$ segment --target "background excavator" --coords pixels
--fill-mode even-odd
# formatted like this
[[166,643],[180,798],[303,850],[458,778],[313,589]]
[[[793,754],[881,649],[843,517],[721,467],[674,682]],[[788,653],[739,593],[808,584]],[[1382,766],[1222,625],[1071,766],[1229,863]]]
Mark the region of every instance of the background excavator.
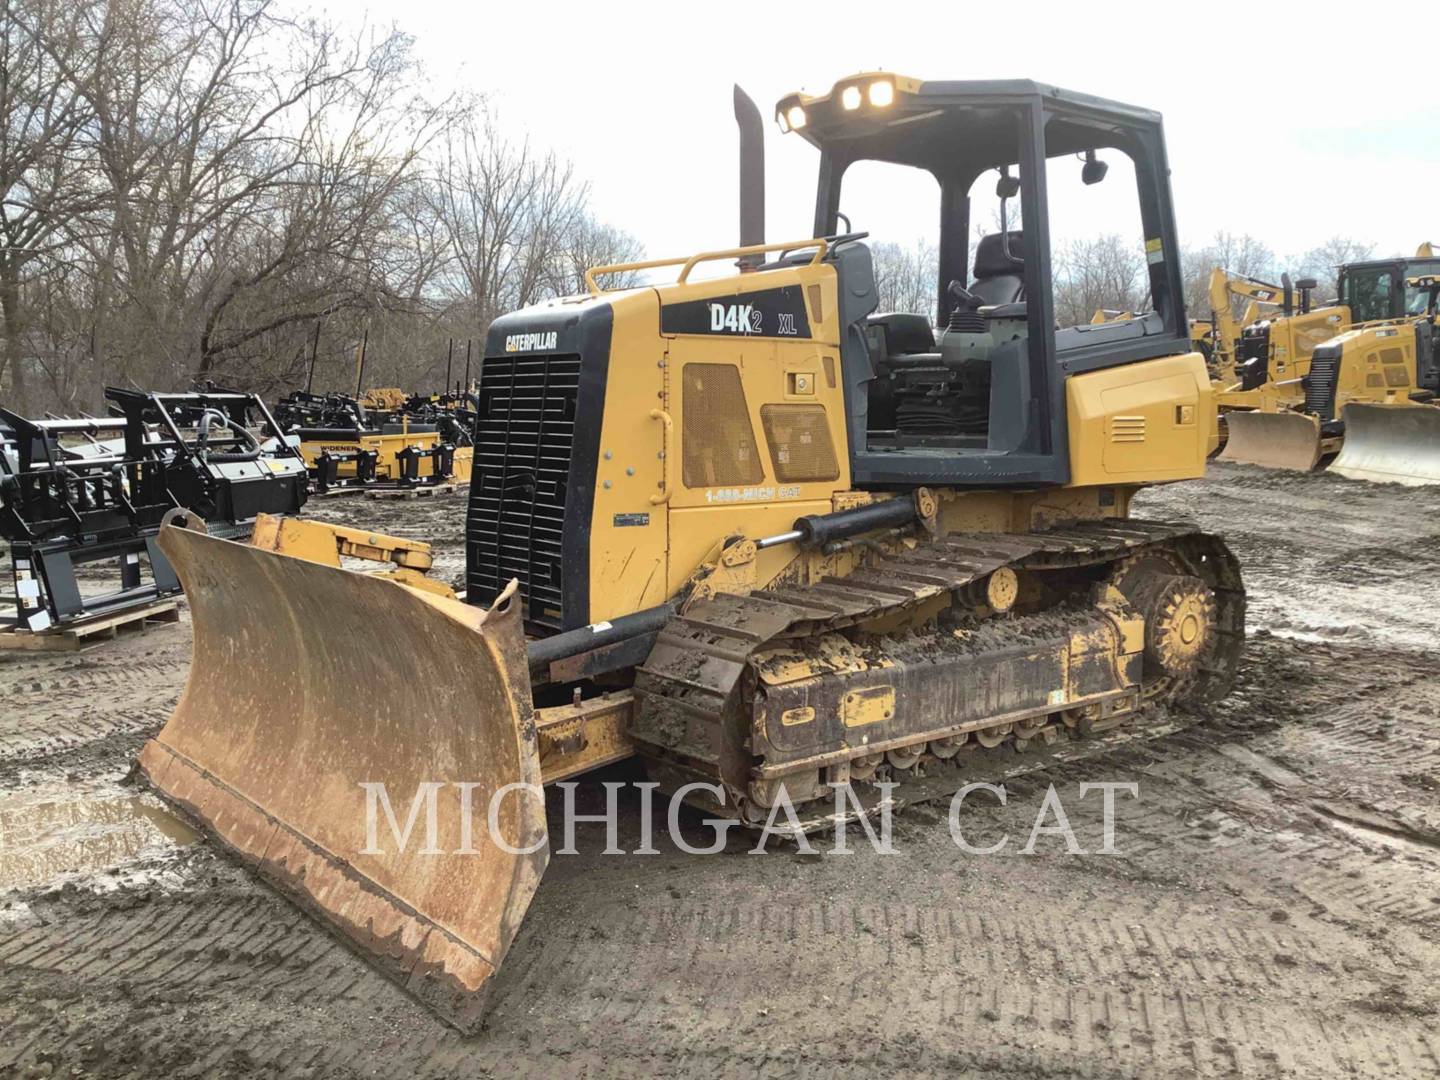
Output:
[[[1214,381],[1223,389],[1236,381],[1236,357],[1243,329],[1256,322],[1269,313],[1269,309],[1282,305],[1287,289],[1217,267],[1212,268],[1208,284],[1208,299],[1211,311],[1210,318],[1191,318],[1188,323],[1192,344],[1206,359]],[[1138,314],[1132,311],[1100,308],[1091,319],[1092,324],[1130,320]],[[1236,297],[1247,301],[1241,317],[1236,318],[1233,304]]]
[[[1187,525],[1132,519],[1131,500],[1144,485],[1201,477],[1213,441],[1211,379],[1188,333],[1162,123],[1155,112],[1024,81],[929,81],[865,72],[815,96],[790,94],[777,105],[778,124],[819,150],[818,197],[808,237],[764,243],[760,112],[736,89],[741,139],[741,246],[589,272],[587,292],[497,318],[486,341],[475,430],[464,603],[425,579],[425,545],[294,519],[264,519],[248,545],[172,525],[160,538],[192,603],[195,648],[190,680],[171,720],[141,753],[141,769],[161,793],[451,1022],[470,1030],[549,859],[544,805],[513,785],[549,783],[635,754],[664,792],[755,827],[793,808],[792,830],[824,829],[880,806],[878,781],[943,776],[983,748],[1024,747],[1122,724],[1155,703],[1208,701],[1229,691],[1243,644],[1245,598],[1238,564],[1220,539]],[[1046,177],[1082,158],[1085,185],[1104,177],[1103,156],[1131,161],[1154,308],[1124,322],[1055,328]],[[840,229],[848,168],[859,161],[925,170],[939,184],[938,316],[881,315],[866,234]],[[427,843],[370,845],[365,810],[378,782],[422,823],[425,797],[444,790]],[[972,199],[1021,204],[1025,227],[983,237],[969,265]],[[658,270],[656,284],[609,290],[609,273]],[[378,576],[343,568],[351,556],[389,564]],[[737,271],[701,280],[696,268],[726,261]]]
[[[1288,303],[1281,315],[1254,323],[1242,332],[1238,384],[1217,397],[1227,435],[1221,459],[1308,472],[1339,452],[1345,435],[1344,419],[1319,415],[1326,410],[1325,394],[1313,398],[1307,381],[1317,349],[1367,325],[1413,321],[1426,315],[1426,292],[1413,283],[1416,277],[1440,272],[1440,261],[1427,243],[1419,245],[1415,257],[1365,261],[1341,265],[1338,276],[1339,296],[1335,302],[1317,307],[1310,303],[1314,282],[1300,281],[1301,299],[1298,313]],[[1427,393],[1424,371],[1410,362],[1407,384],[1396,383],[1397,374],[1364,373],[1362,364],[1344,383],[1341,400],[1389,404],[1398,391]],[[1407,455],[1415,463],[1427,454],[1424,439]],[[1330,383],[1332,371],[1317,375],[1317,385]],[[1347,355],[1359,356],[1359,346],[1352,342]],[[1420,478],[1433,470],[1427,466],[1415,474]],[[1440,448],[1430,449],[1427,456],[1440,457]]]

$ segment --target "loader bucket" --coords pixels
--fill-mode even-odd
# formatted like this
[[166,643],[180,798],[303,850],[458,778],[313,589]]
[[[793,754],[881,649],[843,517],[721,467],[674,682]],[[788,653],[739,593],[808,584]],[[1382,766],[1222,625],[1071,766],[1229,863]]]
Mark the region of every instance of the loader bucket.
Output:
[[1231,411],[1224,414],[1229,437],[1218,460],[1253,464],[1271,468],[1310,471],[1317,466],[1322,455],[1319,426],[1313,418],[1304,414],[1287,412],[1271,413],[1256,411]]
[[1331,467],[1332,471],[1354,479],[1415,485],[1440,484],[1440,407],[1421,405],[1385,405],[1350,402],[1342,407],[1345,433],[1341,450]]
[[[508,784],[542,784],[520,618],[512,587],[488,612],[376,578],[167,525],[158,542],[182,581],[192,614],[194,642],[188,683],[171,719],[141,751],[140,770],[163,795],[299,905],[311,912],[449,1022],[469,1032],[480,1025],[487,991],[548,863],[548,843],[543,804],[532,792],[512,789],[498,804],[498,832],[515,855],[498,846],[489,828],[490,795]],[[468,784],[471,829],[464,828],[462,790]]]

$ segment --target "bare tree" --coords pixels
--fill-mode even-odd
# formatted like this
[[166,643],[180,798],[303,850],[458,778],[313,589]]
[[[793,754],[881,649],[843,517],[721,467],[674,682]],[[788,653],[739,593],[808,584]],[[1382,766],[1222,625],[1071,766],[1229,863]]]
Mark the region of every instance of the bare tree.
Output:
[[922,239],[907,249],[894,242],[878,243],[871,248],[880,311],[922,314],[934,318],[937,309],[936,280],[937,253],[933,244]]
[[1056,318],[1061,325],[1071,326],[1089,322],[1097,310],[1137,311],[1148,306],[1147,297],[1148,279],[1144,256],[1137,244],[1129,243],[1118,234],[1107,234],[1087,240],[1071,240],[1054,253],[1054,301]]
[[3,317],[4,347],[0,355],[0,387],[9,377],[11,398],[17,409],[28,407],[26,353],[27,309],[24,296],[30,273],[62,265],[61,254],[79,220],[95,206],[97,197],[81,149],[92,114],[87,95],[98,73],[102,53],[90,25],[98,5],[50,0],[0,0],[0,313]]
[[[643,258],[643,249],[634,237],[620,229],[597,221],[587,210],[577,218],[555,252],[549,285],[555,295],[574,295],[586,291],[585,272],[592,268],[638,261]],[[608,274],[601,283],[608,288],[630,288],[641,284],[641,274],[633,270]]]
[[1297,276],[1312,278],[1319,282],[1324,297],[1335,297],[1338,293],[1338,267],[1342,264],[1361,261],[1374,257],[1375,244],[1336,234],[1295,260]]

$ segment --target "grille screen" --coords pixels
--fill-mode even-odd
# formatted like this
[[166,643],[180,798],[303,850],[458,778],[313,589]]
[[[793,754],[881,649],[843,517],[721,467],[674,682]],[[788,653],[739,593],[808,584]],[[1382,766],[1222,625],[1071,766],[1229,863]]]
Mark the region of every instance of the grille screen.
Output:
[[1334,349],[1323,347],[1313,356],[1309,374],[1303,380],[1305,395],[1305,410],[1320,419],[1326,421],[1334,419],[1334,410],[1340,363],[1340,358]]
[[528,621],[551,627],[561,626],[564,517],[578,393],[580,358],[575,356],[502,356],[485,358],[481,372],[467,532],[467,600],[488,606],[512,577],[518,579]]
[[684,366],[682,427],[683,481],[686,487],[695,488],[758,483],[763,479],[763,470],[755,440],[738,368],[728,364],[691,363]]
[[835,481],[839,475],[838,465],[826,419],[825,409],[818,405],[765,405],[760,410],[777,482]]

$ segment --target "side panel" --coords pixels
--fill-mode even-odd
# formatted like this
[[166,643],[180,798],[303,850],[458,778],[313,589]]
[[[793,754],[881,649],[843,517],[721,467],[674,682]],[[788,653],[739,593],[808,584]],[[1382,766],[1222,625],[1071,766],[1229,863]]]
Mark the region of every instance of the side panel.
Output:
[[673,494],[667,479],[667,460],[673,452],[664,418],[651,413],[667,412],[664,340],[659,334],[660,309],[655,292],[646,288],[612,299],[614,316],[608,372],[595,471],[593,511],[588,528],[589,607],[576,625],[618,617],[662,602],[669,596],[665,571],[668,540],[667,499]]
[[1196,352],[1072,376],[1067,382],[1070,456],[1073,486],[1103,485],[1126,481],[1162,482],[1203,476],[1211,429],[1212,393],[1203,357]]
[[[661,328],[667,335],[665,400],[674,424],[668,591],[675,591],[725,536],[735,533],[758,537],[788,530],[799,515],[830,512],[834,493],[849,489],[851,477],[840,362],[833,267],[822,265],[776,270],[661,290]],[[757,569],[761,582],[775,575],[794,554],[779,550],[761,553]]]

